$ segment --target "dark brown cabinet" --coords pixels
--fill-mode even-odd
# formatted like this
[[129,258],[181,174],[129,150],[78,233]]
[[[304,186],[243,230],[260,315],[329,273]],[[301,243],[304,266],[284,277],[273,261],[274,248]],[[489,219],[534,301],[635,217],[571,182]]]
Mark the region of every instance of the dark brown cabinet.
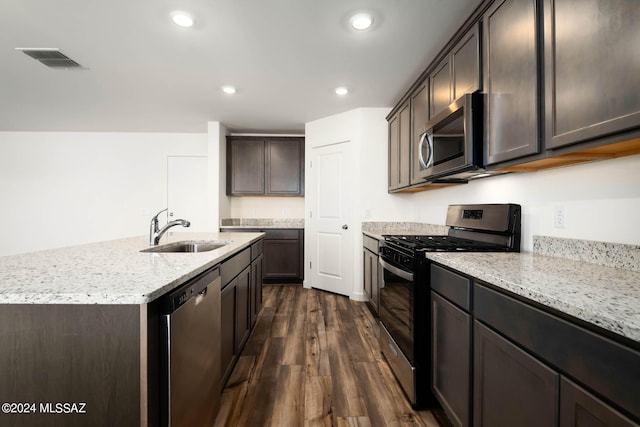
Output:
[[540,151],[539,83],[538,62],[538,27],[537,0],[497,0],[486,12],[483,19],[484,49],[485,135],[485,164],[490,165],[534,154]]
[[[220,267],[222,281],[221,298],[221,334],[220,341],[221,353],[222,385],[225,384],[250,334],[253,325],[252,316],[252,301],[255,297],[252,293],[257,292],[254,287],[252,274],[254,267],[251,258],[251,248],[247,248],[239,253],[224,261]],[[261,239],[251,246],[260,245]]]
[[389,121],[389,164],[388,175],[389,179],[388,186],[389,191],[397,190],[408,186],[410,181],[410,153],[411,141],[410,118],[410,102],[408,99],[406,104],[402,106],[396,114]]
[[467,31],[447,55],[435,68],[429,77],[430,93],[429,103],[430,119],[450,105],[454,100],[467,93],[471,93],[480,89],[480,63],[479,24],[476,24]]
[[448,106],[452,101],[451,61],[450,55],[441,61],[429,77],[430,95],[430,118],[432,118]]
[[252,262],[251,260],[250,305],[250,322],[252,328],[255,324],[257,319],[257,316],[262,307],[263,274],[263,240],[258,241],[260,242],[254,243],[251,247],[251,254]]
[[304,138],[246,137],[239,137],[229,136],[227,140],[227,194],[238,196],[304,196]]
[[288,230],[292,233],[280,233],[271,235],[272,239],[268,234],[264,241],[264,279],[267,281],[297,281],[301,279],[302,275],[301,264],[302,266],[302,241],[297,230]]
[[443,406],[446,414],[453,425],[459,427],[465,427],[470,425],[471,402],[471,336],[472,320],[471,315],[432,291],[431,296],[432,311],[432,386],[437,398]]
[[425,80],[414,92],[411,96],[410,100],[411,104],[411,119],[410,164],[410,185],[418,184],[425,181],[420,175],[420,166],[418,152],[420,141],[425,129],[425,125],[429,119],[429,91],[428,80]]
[[474,92],[481,89],[480,45],[479,40],[481,31],[477,22],[461,39],[452,50],[451,55],[452,79],[452,101],[460,97],[465,94]]
[[363,237],[363,285],[365,294],[368,296],[368,304],[376,315],[379,310],[379,278],[378,255],[378,250],[379,246],[377,240],[364,234]]
[[304,260],[304,229],[242,228],[225,228],[221,231],[246,232],[264,232],[265,235],[262,241],[262,275],[264,283],[297,283],[302,281],[304,276],[303,264]]
[[235,284],[230,283],[221,290],[221,336],[220,340],[221,354],[222,380],[221,389],[229,376],[234,365],[237,357],[235,342],[235,333],[236,329],[235,325],[236,307],[236,289]]
[[640,426],[640,352],[610,338],[531,304],[522,298],[517,299],[497,289],[474,282],[472,278],[438,264],[432,264],[430,275],[432,314],[432,388],[452,425],[497,426],[532,426],[593,427]]
[[640,424],[635,423],[581,387],[569,380],[563,377],[560,383],[560,427],[636,427]]
[[633,0],[613,0],[609,1],[585,0],[545,0],[545,27],[544,31],[545,47],[546,129],[546,148],[555,148],[623,131],[640,126],[640,66],[636,47],[640,38],[640,4]]
[[559,375],[548,367],[488,328],[476,321],[474,325],[474,427],[510,427],[515,426],[526,427],[553,426],[557,424],[559,393]]
[[471,426],[471,401],[472,332],[471,299],[471,280],[450,270],[441,267],[437,265],[431,265],[430,271],[431,297],[431,332],[432,388],[453,426]]
[[237,355],[239,355],[247,340],[251,329],[250,308],[250,299],[251,267],[247,266],[238,276],[235,280],[236,294],[236,338],[235,343]]

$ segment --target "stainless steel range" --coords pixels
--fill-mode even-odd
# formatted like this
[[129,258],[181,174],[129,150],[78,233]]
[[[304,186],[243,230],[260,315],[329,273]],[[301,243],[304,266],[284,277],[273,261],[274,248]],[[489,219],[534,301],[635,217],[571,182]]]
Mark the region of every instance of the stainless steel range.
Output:
[[521,206],[514,204],[481,204],[477,205],[449,205],[445,224],[450,227],[447,235],[426,236],[422,235],[387,235],[380,248],[379,262],[382,269],[379,312],[381,324],[380,345],[384,355],[414,408],[437,407],[437,402],[431,391],[430,300],[429,263],[424,252],[445,251],[520,252],[521,235]]

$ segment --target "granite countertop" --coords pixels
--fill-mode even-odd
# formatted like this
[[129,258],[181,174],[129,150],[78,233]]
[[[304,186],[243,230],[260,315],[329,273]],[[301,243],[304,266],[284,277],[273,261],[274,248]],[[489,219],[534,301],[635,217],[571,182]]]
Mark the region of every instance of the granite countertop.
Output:
[[176,232],[162,238],[161,244],[184,240],[208,241],[213,240],[222,240],[230,242],[226,246],[209,252],[193,253],[142,253],[138,251],[149,247],[148,236],[142,236],[16,255],[0,257],[0,304],[144,304],[154,300],[191,278],[238,252],[263,236],[263,233],[202,233]]
[[529,253],[442,253],[433,252],[426,255],[429,259],[495,286],[625,337],[640,342],[640,272],[610,267],[562,258]]
[[[633,245],[540,236],[533,236],[533,253],[428,252],[427,258],[487,283],[640,343],[640,246]],[[443,226],[415,223],[363,223],[362,233],[382,241],[382,234],[448,234]]]

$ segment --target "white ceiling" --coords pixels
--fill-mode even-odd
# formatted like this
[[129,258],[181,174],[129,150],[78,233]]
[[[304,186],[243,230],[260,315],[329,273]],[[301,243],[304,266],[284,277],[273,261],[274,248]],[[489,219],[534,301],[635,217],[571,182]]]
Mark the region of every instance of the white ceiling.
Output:
[[[478,5],[478,0],[0,0],[0,131],[111,131],[134,132],[206,132],[208,121],[219,121],[235,132],[302,132],[306,122],[360,107],[392,107]],[[57,70],[48,68],[18,51],[16,47],[57,48],[88,69],[82,70]],[[351,12],[369,9],[376,18],[373,29],[367,32],[355,32],[348,29],[347,22]],[[172,10],[188,10],[196,16],[196,25],[190,29],[176,27],[168,16]],[[220,87],[226,84],[237,86],[238,92],[232,96],[222,94]],[[334,88],[347,85],[351,92],[345,97],[335,96]]]

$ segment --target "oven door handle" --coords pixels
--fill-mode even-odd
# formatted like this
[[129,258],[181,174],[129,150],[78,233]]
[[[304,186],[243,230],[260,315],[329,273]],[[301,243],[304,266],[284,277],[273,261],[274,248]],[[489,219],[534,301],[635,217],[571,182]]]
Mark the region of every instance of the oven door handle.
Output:
[[413,273],[402,270],[386,262],[380,256],[379,261],[379,263],[383,268],[400,277],[408,281],[413,281],[414,279],[414,275]]

